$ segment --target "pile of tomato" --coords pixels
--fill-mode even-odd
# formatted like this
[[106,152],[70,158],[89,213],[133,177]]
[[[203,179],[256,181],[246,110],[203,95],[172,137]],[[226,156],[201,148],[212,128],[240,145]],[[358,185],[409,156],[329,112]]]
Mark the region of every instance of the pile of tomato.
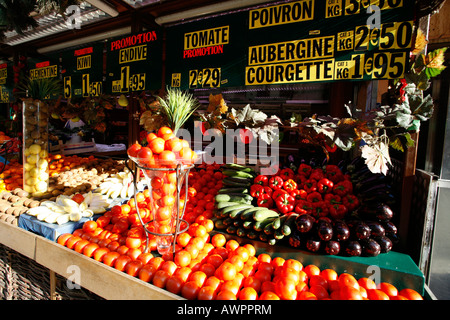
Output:
[[290,168],[286,168],[279,170],[274,176],[259,175],[254,179],[254,183],[250,188],[250,194],[257,199],[257,205],[275,210],[282,214],[298,213],[299,214],[309,214],[316,218],[323,217],[329,217],[335,219],[340,219],[344,218],[346,214],[358,208],[360,204],[358,198],[353,193],[353,186],[349,175],[345,175],[337,165],[327,165],[323,167],[315,168],[303,163],[299,165],[297,172]]

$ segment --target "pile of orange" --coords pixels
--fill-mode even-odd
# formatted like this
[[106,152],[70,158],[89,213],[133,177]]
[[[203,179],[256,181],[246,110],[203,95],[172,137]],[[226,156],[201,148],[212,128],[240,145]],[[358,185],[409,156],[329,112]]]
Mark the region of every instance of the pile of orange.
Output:
[[66,156],[59,154],[50,154],[48,159],[49,161],[49,175],[50,177],[58,175],[61,172],[70,170],[79,166],[90,162],[96,159],[94,156],[85,157],[81,157],[77,155],[70,155]]
[[143,165],[149,168],[162,167],[174,167],[178,161],[187,164],[194,163],[197,158],[197,154],[191,149],[188,141],[181,138],[176,137],[172,130],[168,127],[163,126],[155,133],[151,132],[146,137],[147,146],[143,146],[138,143],[131,145],[127,150],[128,155],[137,159]]
[[0,173],[0,191],[6,191],[4,190],[10,191],[16,188],[23,188],[23,170],[22,166],[17,159],[11,159],[9,163],[5,165],[2,173]]
[[[52,177],[57,176],[61,172],[65,171],[70,170],[79,166],[90,162],[96,159],[94,156],[85,157],[81,157],[76,155],[66,156],[59,154],[51,154],[48,156],[49,166],[49,176]],[[11,159],[8,164],[4,166],[4,169],[2,173],[0,173],[0,191],[9,191],[13,190],[18,187],[23,188],[23,167],[17,159]]]

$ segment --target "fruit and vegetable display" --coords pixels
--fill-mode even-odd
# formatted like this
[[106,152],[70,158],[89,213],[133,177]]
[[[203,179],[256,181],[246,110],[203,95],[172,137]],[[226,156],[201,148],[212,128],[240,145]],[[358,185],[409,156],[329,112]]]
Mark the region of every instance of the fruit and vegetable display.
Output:
[[270,244],[283,243],[297,248],[329,255],[341,254],[351,256],[373,256],[390,251],[397,240],[397,229],[392,222],[393,212],[390,206],[393,200],[388,179],[385,175],[371,173],[360,158],[356,158],[344,168],[335,165],[326,164],[320,167],[303,161],[296,169],[289,167],[282,168],[274,175],[269,176],[258,174],[251,168],[234,164],[224,165],[223,187],[215,198],[217,210],[215,214],[217,228],[242,237],[264,241]]
[[[94,221],[88,221],[72,233],[63,234],[56,240],[59,244],[141,280],[187,299],[210,300],[342,300],[350,299],[363,300],[403,300],[424,299],[421,295],[413,289],[398,287],[384,281],[377,285],[373,280],[365,277],[358,278],[345,272],[339,274],[331,268],[313,264],[304,265],[295,258],[284,258],[263,253],[258,254],[255,246],[243,240],[239,241],[228,237],[216,228],[215,214],[219,211],[216,207],[231,200],[239,200],[238,204],[251,206],[252,196],[243,189],[250,190],[251,184],[243,186],[231,185],[226,181],[237,181],[230,170],[247,172],[255,178],[250,178],[253,182],[257,175],[251,170],[232,165],[203,165],[191,169],[186,197],[182,196],[186,222],[189,223],[187,230],[177,235],[175,253],[169,251],[162,255],[156,252],[156,236],[145,233],[142,225],[154,219],[152,210],[150,190],[146,188],[122,204],[114,206]],[[137,216],[137,207],[141,214],[142,222]],[[280,215],[278,209],[267,209]],[[293,212],[298,216],[307,215]]]

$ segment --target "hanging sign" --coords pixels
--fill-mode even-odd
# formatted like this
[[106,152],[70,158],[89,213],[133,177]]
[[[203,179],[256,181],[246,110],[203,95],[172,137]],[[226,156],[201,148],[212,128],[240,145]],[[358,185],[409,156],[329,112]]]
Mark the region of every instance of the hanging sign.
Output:
[[137,34],[133,34],[118,38],[111,39],[107,42],[106,83],[106,91],[109,93],[125,93],[146,90],[151,90],[160,89],[162,80],[161,76],[162,70],[162,44],[161,33],[158,29]]
[[404,74],[412,42],[414,0],[302,0],[269,5],[173,26],[167,28],[167,68],[166,81],[170,86],[188,89],[280,84],[311,82],[327,82],[343,80],[372,80],[398,78]]
[[13,80],[12,73],[12,64],[8,62],[7,62],[0,64],[0,103],[7,103],[12,102],[13,98],[12,93]]
[[65,98],[98,96],[103,93],[103,51],[104,45],[101,43],[97,43],[83,48],[79,48],[65,51],[61,53],[62,65],[62,77],[64,96]]

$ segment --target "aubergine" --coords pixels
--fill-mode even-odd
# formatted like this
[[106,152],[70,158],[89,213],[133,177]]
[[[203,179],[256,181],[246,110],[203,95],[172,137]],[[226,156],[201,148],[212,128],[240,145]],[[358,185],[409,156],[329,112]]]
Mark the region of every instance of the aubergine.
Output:
[[361,244],[357,241],[348,241],[345,245],[345,253],[349,256],[360,256],[362,253],[362,248]]
[[365,179],[359,180],[355,183],[354,184],[354,188],[355,192],[363,192],[368,189],[375,186],[380,185],[387,184],[387,177],[382,174],[374,174]]
[[320,248],[321,244],[321,241],[317,239],[313,238],[308,238],[306,242],[306,247],[308,251],[313,252],[318,252]]
[[376,238],[380,237],[385,236],[385,230],[381,223],[374,221],[366,221],[366,223],[369,227],[371,230],[371,236],[372,238]]
[[361,206],[358,211],[360,218],[364,219],[377,220],[382,222],[386,222],[392,219],[394,214],[390,206],[384,203],[379,203],[374,206],[370,206],[366,205]]
[[339,254],[340,250],[340,242],[332,240],[330,241],[325,242],[325,243],[323,247],[325,248],[323,248],[326,254],[331,255],[335,255]]
[[362,254],[366,256],[371,256],[373,257],[379,255],[381,252],[381,247],[379,243],[373,239],[371,238],[368,239],[363,241],[362,242]]
[[320,221],[318,225],[317,232],[319,238],[324,241],[329,241],[332,239],[333,235],[333,230],[332,225],[328,222],[323,220],[321,221]]
[[382,222],[382,225],[385,230],[385,234],[397,234],[398,230],[394,223],[391,221],[384,221],[386,222]]
[[302,214],[297,217],[295,223],[297,230],[301,233],[307,233],[313,229],[315,222],[315,218],[308,214]]
[[350,235],[350,230],[348,226],[344,221],[339,220],[334,222],[333,231],[333,236],[335,240],[340,241],[345,241],[349,239]]
[[364,222],[361,221],[354,226],[351,231],[353,236],[357,238],[355,239],[362,240],[368,240],[371,235],[371,230],[369,226]]
[[386,253],[392,250],[393,244],[390,238],[386,236],[382,236],[384,237],[376,238],[376,241],[380,244],[380,249],[381,253]]

